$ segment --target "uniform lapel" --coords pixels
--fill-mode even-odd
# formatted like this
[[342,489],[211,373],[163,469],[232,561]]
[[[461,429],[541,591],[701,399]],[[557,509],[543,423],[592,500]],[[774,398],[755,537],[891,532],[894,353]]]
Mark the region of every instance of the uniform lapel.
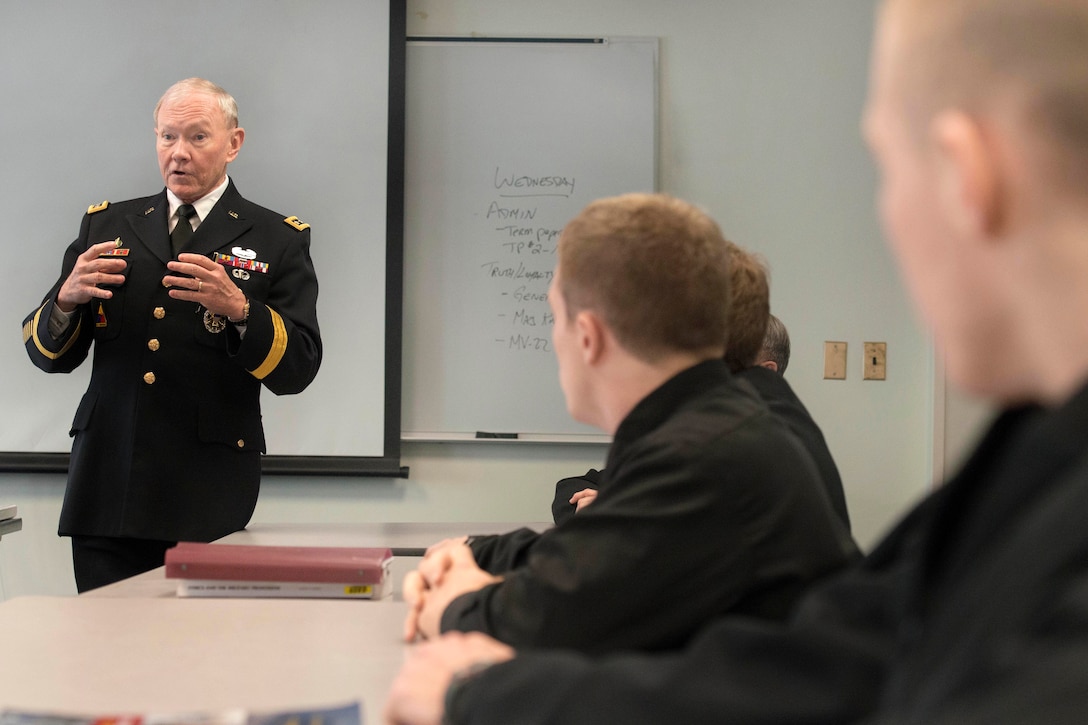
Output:
[[167,227],[168,206],[165,189],[161,194],[150,199],[146,209],[139,213],[131,214],[126,217],[129,224],[137,238],[147,249],[165,264],[173,258]]
[[253,223],[241,215],[241,197],[231,180],[222,196],[212,209],[207,218],[203,220],[188,244],[186,252],[207,255],[229,244],[249,230]]

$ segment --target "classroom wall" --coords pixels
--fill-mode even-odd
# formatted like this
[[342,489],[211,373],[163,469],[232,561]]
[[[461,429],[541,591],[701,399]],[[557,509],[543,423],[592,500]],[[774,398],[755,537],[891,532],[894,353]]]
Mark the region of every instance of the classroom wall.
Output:
[[[873,213],[875,174],[858,133],[875,0],[557,0],[541,3],[470,0],[408,0],[409,35],[654,35],[661,39],[659,189],[704,205],[734,241],[764,255],[772,271],[772,307],[790,328],[794,352],[787,376],[822,427],[842,472],[857,537],[865,547],[930,486],[937,447],[942,465],[948,432],[942,417],[937,444],[933,416],[945,406],[935,404],[933,350],[914,318]],[[549,519],[554,481],[602,464],[605,451],[600,447],[497,443],[405,444],[403,461],[412,471],[408,480],[273,477],[265,480],[254,521],[493,521]],[[64,484],[59,475],[0,474],[0,501],[19,504],[25,529],[0,541],[0,595],[74,593],[67,540],[54,535]],[[887,381],[861,381],[863,341],[887,342]],[[847,341],[849,349],[846,381],[823,381],[823,341]],[[46,187],[48,175],[25,181]]]

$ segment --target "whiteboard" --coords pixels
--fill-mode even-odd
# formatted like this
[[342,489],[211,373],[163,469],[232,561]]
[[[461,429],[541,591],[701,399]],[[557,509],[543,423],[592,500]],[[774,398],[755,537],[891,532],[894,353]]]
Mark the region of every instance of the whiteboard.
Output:
[[551,314],[545,297],[554,270],[557,238],[565,223],[595,198],[656,188],[657,38],[612,38],[604,39],[409,39],[407,54],[402,427],[404,439],[473,440],[482,432],[526,440],[602,440],[600,431],[573,421],[567,413],[551,343]]
[[[0,30],[0,92],[0,128],[5,139],[0,211],[12,223],[0,244],[13,266],[0,289],[1,368],[5,377],[0,398],[6,421],[0,428],[0,465],[19,467],[27,457],[48,462],[41,470],[66,468],[71,420],[90,376],[90,360],[70,375],[46,375],[31,364],[18,336],[23,317],[37,307],[59,273],[64,250],[76,236],[88,205],[156,194],[164,187],[156,162],[152,112],[164,89],[179,79],[199,75],[219,83],[236,97],[246,142],[228,172],[245,198],[312,225],[312,254],[319,281],[318,315],[324,344],[324,361],[315,381],[300,395],[278,397],[262,391],[263,419],[270,456],[333,462],[360,474],[359,466],[399,467],[399,369],[387,364],[387,236],[400,231],[400,208],[387,228],[387,206],[400,199],[400,183],[389,186],[387,163],[392,136],[398,140],[392,166],[399,174],[401,128],[390,122],[390,91],[399,103],[401,90],[390,86],[390,57],[403,58],[404,0],[317,0],[307,3],[271,3],[260,0],[195,0],[184,4],[184,27],[179,28],[179,6],[142,0],[102,0],[86,5],[64,0],[13,3]],[[391,433],[387,429],[387,375],[397,375]],[[394,314],[394,357],[399,357],[400,320]],[[396,251],[396,301],[399,297],[399,235]]]

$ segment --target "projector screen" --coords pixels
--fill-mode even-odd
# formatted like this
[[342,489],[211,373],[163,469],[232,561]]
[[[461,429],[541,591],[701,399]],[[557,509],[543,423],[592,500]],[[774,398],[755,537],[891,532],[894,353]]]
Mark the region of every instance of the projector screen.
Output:
[[65,248],[77,235],[82,217],[89,205],[157,194],[163,187],[156,160],[152,110],[164,90],[179,79],[198,75],[220,84],[236,98],[246,143],[227,171],[244,198],[311,224],[312,254],[320,285],[318,312],[324,347],[323,365],[314,382],[300,395],[277,397],[265,389],[260,396],[268,446],[264,472],[404,476],[399,461],[400,405],[400,281],[403,198],[404,0],[319,0],[303,3],[250,0],[198,0],[181,5],[129,0],[102,0],[85,6],[62,0],[21,3],[6,14],[0,51],[3,69],[0,123],[6,146],[0,203],[8,227],[1,242],[10,266],[0,296],[6,342],[0,349],[1,388],[0,467],[4,470],[66,470],[71,420],[90,376],[90,360],[69,375],[48,375],[31,365],[17,331],[57,278]]

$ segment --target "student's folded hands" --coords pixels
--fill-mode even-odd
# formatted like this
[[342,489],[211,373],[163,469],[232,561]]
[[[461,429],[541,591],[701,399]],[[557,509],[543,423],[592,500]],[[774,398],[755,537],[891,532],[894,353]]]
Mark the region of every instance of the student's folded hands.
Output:
[[409,607],[404,629],[404,639],[409,642],[414,641],[417,637],[434,638],[440,633],[442,615],[450,602],[465,593],[478,590],[490,584],[501,581],[502,577],[491,575],[480,568],[476,563],[471,550],[466,544],[449,542],[444,545],[430,548],[417,569],[406,575],[402,586],[403,596]]

